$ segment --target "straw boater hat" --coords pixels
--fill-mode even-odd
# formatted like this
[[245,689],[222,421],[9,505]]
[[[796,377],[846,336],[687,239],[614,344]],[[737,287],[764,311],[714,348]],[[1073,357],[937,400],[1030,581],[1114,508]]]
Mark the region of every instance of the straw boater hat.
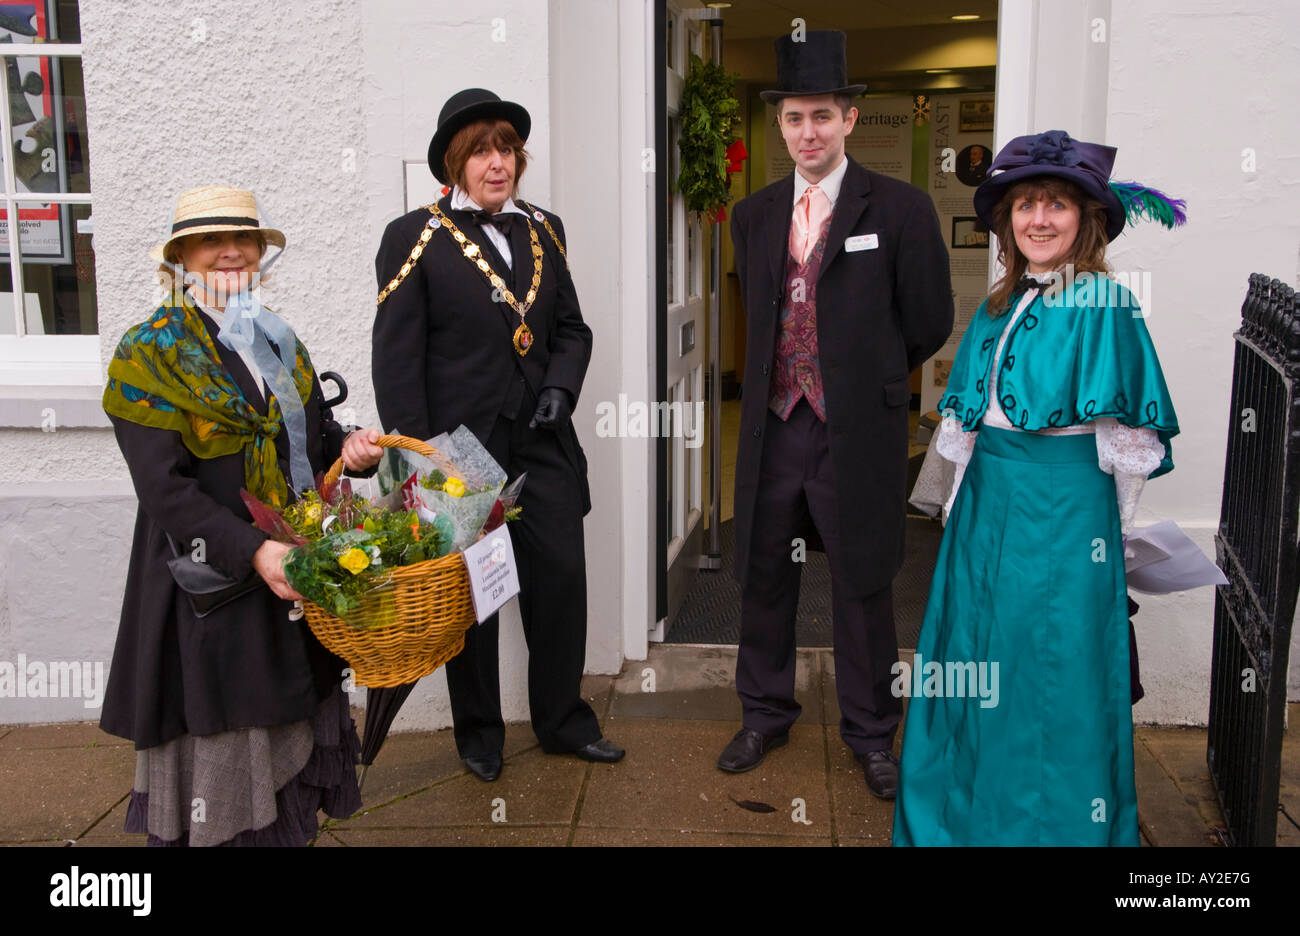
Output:
[[262,223],[256,197],[251,191],[224,186],[202,186],[183,193],[178,199],[171,225],[165,240],[150,251],[150,257],[157,262],[165,263],[164,252],[168,245],[187,235],[214,232],[249,230],[260,230],[268,243],[283,249],[286,242],[283,233]]

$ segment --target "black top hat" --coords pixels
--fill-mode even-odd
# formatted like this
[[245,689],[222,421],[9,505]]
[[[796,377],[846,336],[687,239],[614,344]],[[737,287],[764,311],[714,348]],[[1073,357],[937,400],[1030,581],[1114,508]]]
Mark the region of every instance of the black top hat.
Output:
[[461,90],[446,101],[439,115],[437,129],[430,143],[428,153],[428,164],[436,179],[446,185],[453,184],[454,180],[445,179],[444,157],[451,140],[460,129],[476,120],[498,118],[504,119],[511,124],[522,140],[527,140],[531,127],[531,118],[525,108],[516,103],[501,100],[499,96],[489,90],[478,88]]
[[776,40],[778,89],[760,92],[760,97],[771,104],[786,97],[831,94],[859,95],[867,89],[865,84],[847,84],[846,34],[838,30],[813,30],[802,34],[801,41],[797,41],[790,35],[784,35]]

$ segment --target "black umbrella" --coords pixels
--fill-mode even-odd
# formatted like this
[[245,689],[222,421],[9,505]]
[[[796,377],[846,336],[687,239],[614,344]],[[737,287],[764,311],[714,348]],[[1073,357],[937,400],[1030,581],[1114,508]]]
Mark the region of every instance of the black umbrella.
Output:
[[387,736],[396,715],[415,686],[414,682],[393,687],[381,688],[367,688],[366,711],[361,751],[362,768],[359,780],[359,788],[363,786],[369,768],[373,763]]

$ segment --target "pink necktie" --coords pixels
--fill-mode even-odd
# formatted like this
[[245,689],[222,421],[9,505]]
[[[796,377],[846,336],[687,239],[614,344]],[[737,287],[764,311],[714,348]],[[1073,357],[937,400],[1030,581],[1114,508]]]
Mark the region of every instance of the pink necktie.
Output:
[[790,235],[789,247],[791,255],[801,264],[805,263],[821,234],[822,228],[831,214],[831,206],[824,192],[816,184],[807,188],[794,210]]

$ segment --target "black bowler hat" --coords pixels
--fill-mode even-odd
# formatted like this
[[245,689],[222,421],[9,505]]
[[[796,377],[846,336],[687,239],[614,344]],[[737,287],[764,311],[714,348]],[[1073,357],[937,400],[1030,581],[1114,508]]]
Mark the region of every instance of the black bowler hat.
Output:
[[516,103],[501,100],[499,96],[488,90],[479,88],[461,90],[446,101],[439,115],[437,129],[430,143],[428,153],[428,164],[436,179],[446,185],[453,184],[453,180],[444,179],[444,158],[451,140],[460,129],[477,120],[499,118],[504,119],[511,124],[522,140],[527,140],[531,127],[531,119],[526,109]]
[[836,94],[859,95],[867,89],[865,84],[847,84],[846,34],[838,30],[814,30],[803,33],[799,42],[787,33],[776,40],[778,89],[761,91],[759,96],[766,102],[775,103],[786,97]]

